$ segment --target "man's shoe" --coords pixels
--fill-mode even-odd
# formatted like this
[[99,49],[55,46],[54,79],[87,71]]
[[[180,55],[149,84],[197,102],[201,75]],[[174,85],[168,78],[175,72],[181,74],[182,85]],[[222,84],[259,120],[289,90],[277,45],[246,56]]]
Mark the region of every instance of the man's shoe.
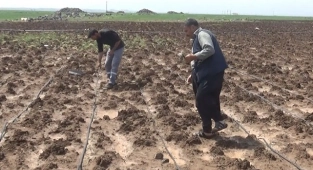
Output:
[[219,121],[220,122],[215,122],[215,127],[212,129],[212,133],[215,133],[220,131],[226,128],[227,128],[228,125],[226,123]]
[[117,84],[108,83],[105,88],[106,89],[111,89]]

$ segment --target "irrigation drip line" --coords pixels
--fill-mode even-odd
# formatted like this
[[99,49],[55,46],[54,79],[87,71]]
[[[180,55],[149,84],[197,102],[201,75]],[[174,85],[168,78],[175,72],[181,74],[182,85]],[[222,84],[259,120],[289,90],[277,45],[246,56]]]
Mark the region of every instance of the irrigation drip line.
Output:
[[[265,144],[264,145],[270,149],[270,150],[281,158],[283,159],[292,165],[299,170],[303,170],[302,168],[298,166],[298,165],[287,158],[285,157],[287,156],[285,156],[274,149],[272,147],[264,138],[257,138],[258,140],[262,142],[262,140]],[[233,118],[229,116],[247,135],[251,135],[250,134],[238,121]],[[225,114],[224,111],[223,113]]]
[[[20,32],[84,32],[89,31],[86,29],[57,29],[53,30],[43,29],[27,29],[29,30],[23,29],[0,29],[0,33],[1,31]],[[217,35],[218,34],[255,34],[260,33],[279,34],[289,34],[287,33],[294,34],[312,34],[313,32],[311,31],[289,32],[291,31],[272,32],[268,31],[249,31],[241,32],[243,31],[233,32],[223,32],[215,31]],[[184,32],[166,31],[132,31],[120,30],[116,30],[118,31],[126,33],[140,33],[159,34],[184,34]]]
[[303,169],[293,162],[291,161],[283,155],[279,153],[270,146],[267,141],[263,138],[258,138],[259,140],[263,140],[263,141],[268,148],[273,152],[278,155],[286,161],[293,165],[295,167],[299,170],[303,170]]
[[[140,92],[146,105],[147,110],[148,112],[152,117],[152,121],[154,130],[158,132],[158,128],[157,130],[155,119],[153,118],[153,114],[150,109],[146,98],[144,95],[143,87],[142,89],[139,85],[140,84],[137,84],[138,88],[139,86]],[[158,133],[157,134],[160,138],[163,145],[166,151],[169,155],[170,157],[173,161],[176,168],[176,170],[180,170],[179,166],[178,165],[175,160],[175,159],[171,153],[168,149],[164,141],[164,138],[160,135],[162,134]]]
[[[269,148],[270,150],[281,158],[289,163],[299,170],[303,170],[303,169],[290,160],[285,156],[274,149],[272,147],[264,138],[256,138],[260,141],[262,141],[262,139],[265,144],[265,146]],[[239,123],[240,122],[236,120],[230,116],[229,116],[246,134],[250,135],[250,133]],[[236,86],[243,90],[247,92],[249,92],[249,91],[237,85],[234,86]]]
[[[281,154],[277,151],[272,148],[270,144],[267,143],[265,139],[262,138],[258,139],[261,141],[260,139],[263,139],[264,143],[265,141],[265,146],[269,148],[270,150],[281,158],[285,160],[295,167],[299,170],[304,170],[290,160],[285,157],[285,156]],[[250,134],[246,129],[247,128],[242,127],[244,126],[242,125],[236,120],[230,116],[228,117],[231,118],[247,135],[251,135]],[[249,91],[243,88],[239,88],[248,92],[249,92]],[[181,78],[183,77],[179,75],[181,74],[178,74],[180,78],[184,81],[185,80]],[[261,96],[260,96],[260,97],[264,98]],[[266,100],[265,97],[264,99]],[[225,114],[223,111],[222,112]]]
[[[26,106],[24,110],[23,110],[18,114],[11,120],[6,122],[3,127],[1,133],[0,138],[0,142],[3,139],[7,131],[8,126],[13,123],[23,114],[30,108],[28,107],[31,107],[36,101],[37,100],[44,89],[45,88],[52,82],[54,75],[49,78],[49,79],[42,87],[39,91],[38,94],[37,94],[35,99],[34,99]],[[57,70],[55,74],[55,75],[59,73],[59,71],[65,68],[67,66],[63,66]]]
[[[251,92],[248,90],[235,84],[235,86],[239,87],[241,90],[246,92],[250,95],[254,95],[258,97],[263,101],[272,106],[276,109],[281,110],[286,113],[288,113],[293,116],[303,121],[306,125],[310,126],[310,124],[306,121],[305,120],[294,115],[289,112],[286,111],[282,108],[281,108],[275,104],[261,96],[252,92]],[[271,147],[271,145],[263,138],[258,138],[259,142],[260,141],[264,140],[262,141],[266,144],[264,145],[270,149],[270,150],[281,158],[289,163],[299,170],[304,170],[283,155]],[[229,116],[247,135],[251,135],[250,134],[247,130],[247,129],[242,126],[239,122],[230,116]],[[178,75],[184,82],[184,78],[179,74]],[[169,69],[171,73],[173,73],[172,70],[168,67],[167,66],[168,71]],[[237,72],[237,70],[232,67],[230,68],[236,71],[234,72]],[[222,112],[225,114],[223,111]]]
[[235,70],[235,72],[239,73],[239,74],[248,76],[256,79],[269,84],[278,88],[279,88],[284,91],[288,92],[288,93],[296,95],[301,96],[309,101],[313,103],[313,99],[312,99],[301,94],[297,92],[292,91],[279,86],[269,81],[263,79],[257,76],[246,73],[242,71],[240,71],[234,67],[233,66],[229,66],[230,69]]
[[276,109],[276,110],[280,110],[284,112],[284,113],[289,115],[300,120],[306,125],[310,127],[312,127],[311,123],[302,118],[297,116],[293,114],[288,110],[281,107],[280,107],[269,100],[258,94],[250,91],[238,85],[236,85],[238,88],[247,93],[250,95],[256,96],[257,97],[261,99],[261,100],[269,105],[270,105]]
[[[99,87],[97,87],[95,89],[95,95],[93,104],[93,108],[91,116],[90,122],[88,126],[86,139],[82,153],[77,166],[77,170],[82,170],[83,160],[86,153],[87,148],[90,134],[91,128],[96,111],[97,105],[97,99],[99,92]],[[97,75],[96,86],[97,86],[100,78],[99,73],[100,75],[100,70],[98,70]]]

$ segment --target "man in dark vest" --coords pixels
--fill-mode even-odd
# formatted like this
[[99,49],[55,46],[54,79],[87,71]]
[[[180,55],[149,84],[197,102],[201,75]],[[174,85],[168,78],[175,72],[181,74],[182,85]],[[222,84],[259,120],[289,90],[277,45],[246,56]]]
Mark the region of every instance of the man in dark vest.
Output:
[[[202,129],[196,134],[202,137],[211,137],[219,131],[227,128],[227,124],[223,120],[221,113],[220,106],[220,95],[222,88],[224,74],[224,70],[228,68],[225,58],[221,50],[218,42],[212,32],[208,30],[201,28],[198,23],[196,19],[188,19],[185,23],[184,31],[185,31],[187,37],[193,39],[192,46],[192,54],[185,56],[186,63],[191,64],[192,70],[192,74],[186,79],[187,83],[192,83],[195,96],[197,110],[201,117],[202,121]],[[215,120],[215,126],[212,130],[212,123],[211,119]]]

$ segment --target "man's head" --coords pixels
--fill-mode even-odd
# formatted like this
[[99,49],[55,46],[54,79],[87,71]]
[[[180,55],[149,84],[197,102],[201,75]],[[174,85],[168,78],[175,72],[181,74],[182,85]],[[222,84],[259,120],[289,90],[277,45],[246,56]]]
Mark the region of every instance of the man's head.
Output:
[[90,30],[88,34],[88,38],[91,38],[93,40],[98,40],[96,39],[100,38],[100,34],[99,33],[96,29],[91,29],[93,30]]
[[190,18],[185,22],[184,31],[185,33],[188,38],[193,38],[194,34],[195,31],[199,28],[199,24],[198,24],[197,20]]

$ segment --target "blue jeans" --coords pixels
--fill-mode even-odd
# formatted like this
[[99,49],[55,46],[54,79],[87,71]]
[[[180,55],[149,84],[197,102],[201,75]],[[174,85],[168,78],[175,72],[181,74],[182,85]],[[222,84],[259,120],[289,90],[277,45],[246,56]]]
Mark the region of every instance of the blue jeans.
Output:
[[124,50],[124,47],[119,49],[115,51],[114,50],[114,55],[112,56],[107,55],[109,54],[110,50],[108,50],[105,62],[105,68],[107,75],[109,79],[109,83],[111,84],[115,84],[116,82],[117,74],[118,72],[118,68],[120,64]]

